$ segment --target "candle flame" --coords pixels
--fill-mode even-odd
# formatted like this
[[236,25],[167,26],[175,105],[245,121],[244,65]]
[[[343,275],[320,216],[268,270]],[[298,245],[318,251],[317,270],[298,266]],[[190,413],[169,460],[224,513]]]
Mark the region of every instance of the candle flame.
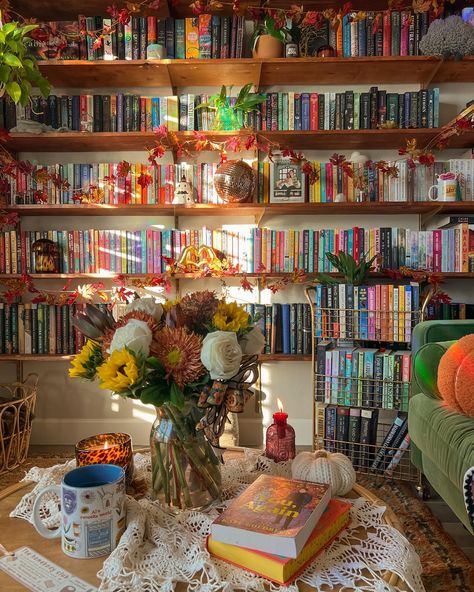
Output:
[[283,412],[283,405],[280,399],[278,397],[277,400],[277,405],[280,412]]
[[104,449],[108,449],[109,448],[109,444],[107,440],[105,442]]

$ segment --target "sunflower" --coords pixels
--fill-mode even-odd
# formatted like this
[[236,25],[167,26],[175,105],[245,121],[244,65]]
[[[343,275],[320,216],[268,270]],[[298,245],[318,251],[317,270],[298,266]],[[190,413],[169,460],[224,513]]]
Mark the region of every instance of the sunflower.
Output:
[[173,328],[165,327],[155,335],[155,339],[152,345],[152,354],[155,355],[165,368],[167,379],[172,378],[179,388],[183,389],[188,384],[195,381],[205,373],[205,369],[200,359],[202,339],[194,333],[188,332],[186,328],[182,327]]
[[247,328],[249,324],[249,315],[242,306],[237,305],[235,302],[227,303],[225,301],[221,301],[218,305],[217,310],[213,318],[213,325],[218,329],[224,331],[230,331],[237,332]]
[[114,351],[102,365],[97,370],[97,374],[101,382],[99,386],[105,390],[110,390],[117,393],[125,392],[135,385],[139,376],[139,370],[136,358],[131,350],[124,349]]
[[97,367],[103,362],[102,352],[100,346],[95,341],[88,339],[86,343],[78,354],[73,359],[71,363],[72,368],[69,368],[69,376],[72,378],[85,378],[91,380],[95,377]]

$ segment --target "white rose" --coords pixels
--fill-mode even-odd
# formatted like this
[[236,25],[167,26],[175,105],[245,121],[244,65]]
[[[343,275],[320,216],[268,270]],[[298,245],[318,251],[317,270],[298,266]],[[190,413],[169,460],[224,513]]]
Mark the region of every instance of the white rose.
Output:
[[126,312],[139,311],[143,312],[152,316],[156,321],[160,321],[163,313],[163,308],[161,304],[155,302],[154,298],[150,297],[134,299],[126,308]]
[[249,355],[253,355],[261,353],[263,348],[265,344],[265,338],[260,328],[256,326],[252,330],[247,333],[240,339],[239,343],[241,347],[243,354]]
[[210,373],[211,378],[217,380],[226,380],[232,378],[239,370],[242,358],[242,350],[238,343],[235,332],[220,331],[216,331],[209,334],[204,338],[201,351],[201,361]]
[[121,327],[116,330],[111,342],[109,350],[109,354],[117,350],[122,350],[125,346],[129,349],[136,353],[141,352],[147,356],[149,355],[150,347],[152,340],[152,332],[145,321],[134,319],[130,319],[125,326]]

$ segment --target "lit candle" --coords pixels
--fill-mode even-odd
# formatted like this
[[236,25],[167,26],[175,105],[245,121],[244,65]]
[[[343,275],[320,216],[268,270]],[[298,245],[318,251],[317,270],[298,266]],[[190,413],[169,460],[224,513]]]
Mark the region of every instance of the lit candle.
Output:
[[94,464],[114,464],[123,467],[125,471],[127,483],[131,483],[133,476],[133,457],[131,437],[129,434],[119,433],[108,433],[95,435],[84,439],[77,443],[75,447],[75,453],[77,466],[82,466]]
[[277,401],[279,411],[273,414],[274,423],[267,429],[266,436],[266,446],[265,455],[277,462],[289,460],[294,458],[296,453],[295,448],[295,432],[292,426],[287,423],[288,414],[283,411],[283,405],[279,398]]

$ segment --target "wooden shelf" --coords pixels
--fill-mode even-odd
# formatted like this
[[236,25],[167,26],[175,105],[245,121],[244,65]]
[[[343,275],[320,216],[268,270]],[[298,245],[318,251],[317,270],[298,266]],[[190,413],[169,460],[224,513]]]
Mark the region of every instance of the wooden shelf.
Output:
[[74,357],[73,355],[39,354],[0,354],[0,361],[46,361],[51,362],[66,361],[70,361]]
[[[58,2],[55,0],[13,0],[9,3],[13,9],[24,17],[32,17],[42,21],[77,20],[78,14],[83,14],[89,16],[97,16],[95,15],[109,16],[106,11],[107,7],[114,3],[109,0],[67,0],[63,2]],[[146,12],[145,10],[141,11],[140,15],[153,14],[162,17],[166,17],[170,15],[168,0],[161,0],[159,9]],[[115,3],[120,8],[126,4]]]
[[[61,20],[76,19],[78,14],[95,15],[107,15],[105,8],[111,4],[111,0],[69,0],[59,3],[55,0],[12,0],[10,3],[13,9],[23,16],[40,18],[44,20]],[[152,13],[161,16],[167,16],[171,15],[177,17],[194,16],[191,10],[189,0],[162,0],[159,9]],[[388,1],[372,0],[355,0],[351,3],[354,10],[366,10],[379,11],[386,10],[388,6]],[[322,10],[328,8],[334,8],[336,4],[333,0],[307,0],[304,5],[304,10]],[[287,0],[272,0],[271,8],[288,8],[291,3]],[[473,4],[467,0],[455,0],[454,7],[461,8]],[[230,6],[223,6],[222,14],[231,14],[232,10]],[[115,3],[121,8],[121,3]]]
[[0,206],[3,211],[16,213],[22,216],[154,216],[188,216],[192,217],[211,216],[253,216],[296,215],[371,215],[410,214],[453,214],[474,213],[474,202],[431,202],[380,202],[308,203],[287,203],[275,204],[241,203],[216,205],[210,204],[197,204],[191,207],[167,205],[136,205],[120,204],[116,205],[104,204],[89,205],[59,204]]
[[[46,274],[32,273],[28,276],[35,280],[54,280],[67,279],[84,280],[93,279],[112,280],[122,275],[128,278],[141,278],[152,275],[158,276],[161,274],[155,273],[142,274],[94,273],[54,273]],[[171,280],[220,279],[222,278],[227,280],[244,278],[253,279],[257,279],[263,276],[269,279],[275,279],[286,277],[291,274],[287,273],[267,272],[269,273],[238,273],[230,275],[216,276],[203,276],[190,273],[178,273],[167,277]],[[474,279],[474,272],[440,272],[436,274],[445,279]],[[371,272],[368,277],[375,279],[387,279],[390,277],[387,273],[381,272]],[[0,274],[0,281],[10,279],[20,279],[22,274]],[[306,273],[306,279],[311,279],[323,272]],[[325,275],[336,277],[341,277],[340,273],[325,273]]]
[[257,87],[279,85],[316,85],[388,83],[421,84],[448,82],[474,82],[474,57],[467,57],[460,61],[444,61],[440,58],[423,56],[407,57],[387,57],[317,58],[297,58],[190,60],[137,60],[93,61],[63,60],[39,62],[40,69],[54,87],[88,89],[105,88],[164,87],[171,88],[193,86],[215,86],[217,80],[220,84],[240,86],[252,81]]
[[[370,149],[396,149],[405,145],[406,139],[416,138],[418,147],[424,147],[440,133],[440,128],[431,129],[390,129],[368,130],[308,131],[267,131],[257,132],[260,138],[279,143],[290,148],[301,149],[337,150]],[[143,150],[154,145],[155,134],[151,132],[99,132],[95,133],[77,132],[52,132],[41,134],[12,133],[7,148],[19,152],[87,152]],[[450,148],[471,148],[474,144],[474,132],[471,131],[451,138]],[[224,141],[228,138],[238,135],[244,138],[254,132],[247,130],[230,132],[206,132],[206,137],[213,141]],[[182,142],[193,138],[193,132],[175,132]]]
[[[75,355],[43,354],[0,354],[0,361],[45,361],[49,362],[70,361]],[[259,361],[264,362],[283,362],[306,361],[312,361],[312,355],[299,355],[277,354],[259,354]]]

